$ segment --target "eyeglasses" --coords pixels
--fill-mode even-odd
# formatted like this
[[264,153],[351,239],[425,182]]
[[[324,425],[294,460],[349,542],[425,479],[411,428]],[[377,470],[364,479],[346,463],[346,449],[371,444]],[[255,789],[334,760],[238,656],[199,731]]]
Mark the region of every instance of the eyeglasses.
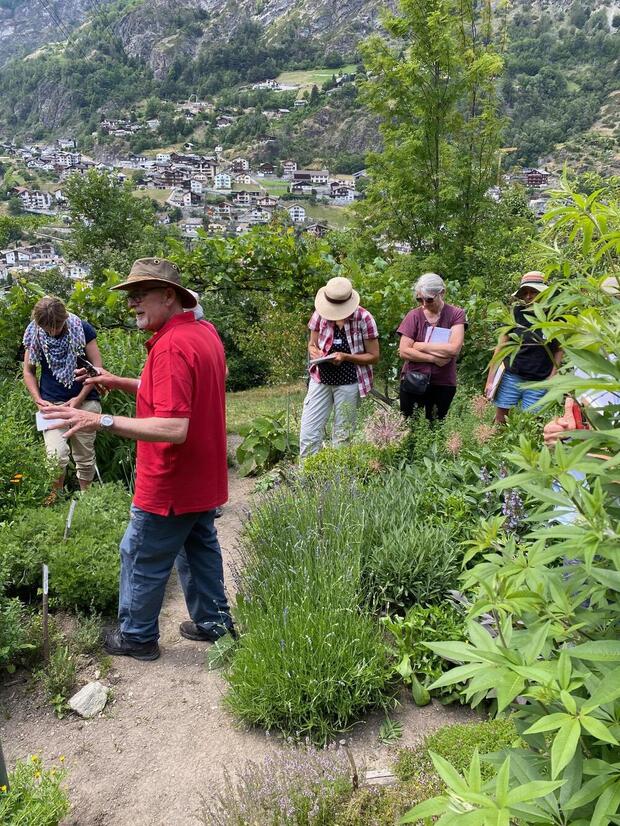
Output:
[[430,304],[431,303],[437,298],[439,294],[435,294],[437,295],[431,297],[423,296],[416,296],[418,303]]
[[146,288],[139,290],[134,290],[128,293],[126,297],[127,303],[130,305],[140,304],[149,293],[153,291],[162,288],[158,287],[152,287],[150,288]]

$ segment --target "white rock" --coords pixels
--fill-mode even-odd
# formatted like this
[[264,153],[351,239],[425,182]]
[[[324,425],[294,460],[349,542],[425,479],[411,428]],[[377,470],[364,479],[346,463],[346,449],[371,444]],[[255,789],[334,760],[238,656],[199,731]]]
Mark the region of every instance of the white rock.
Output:
[[69,700],[69,707],[83,718],[92,718],[101,712],[105,708],[109,693],[109,688],[103,685],[98,680],[87,684]]

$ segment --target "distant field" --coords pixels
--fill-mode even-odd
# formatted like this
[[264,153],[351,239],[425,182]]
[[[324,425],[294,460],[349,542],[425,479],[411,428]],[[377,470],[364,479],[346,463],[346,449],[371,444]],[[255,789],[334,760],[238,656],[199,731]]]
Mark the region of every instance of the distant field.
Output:
[[306,202],[300,201],[306,209],[306,213],[313,221],[326,223],[336,228],[345,228],[351,225],[353,221],[352,215],[350,209],[346,207],[338,207],[326,205],[310,205]]
[[286,193],[288,190],[289,183],[287,181],[268,179],[270,178],[258,178],[257,182],[260,187],[272,195],[280,195]]
[[164,204],[171,194],[171,189],[165,189],[165,190],[154,188],[148,188],[143,190],[137,188],[133,193],[138,197],[148,197],[156,201],[160,204]]
[[347,74],[356,72],[356,64],[350,64],[338,69],[332,69],[326,68],[301,71],[293,71],[281,73],[276,79],[280,83],[284,85],[292,85],[299,86],[301,91],[306,89],[310,90],[314,84],[320,88],[323,83],[331,79],[333,75]]

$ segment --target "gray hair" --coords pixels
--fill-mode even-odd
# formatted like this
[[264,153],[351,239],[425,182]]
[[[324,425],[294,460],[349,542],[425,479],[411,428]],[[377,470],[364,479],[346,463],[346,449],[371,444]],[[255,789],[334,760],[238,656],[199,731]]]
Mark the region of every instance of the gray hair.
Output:
[[419,292],[426,296],[436,295],[437,294],[445,289],[445,283],[441,277],[437,274],[432,272],[422,274],[414,285],[414,294]]

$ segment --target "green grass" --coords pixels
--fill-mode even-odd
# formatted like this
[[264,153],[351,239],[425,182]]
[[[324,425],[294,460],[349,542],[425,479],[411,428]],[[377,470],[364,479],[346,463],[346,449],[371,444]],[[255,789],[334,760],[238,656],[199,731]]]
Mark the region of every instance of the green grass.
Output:
[[341,207],[326,205],[311,205],[304,201],[300,201],[306,209],[306,216],[314,222],[320,222],[327,223],[331,226],[338,228],[345,228],[349,226],[353,223],[353,217],[349,207]]
[[245,391],[227,393],[227,433],[238,433],[241,426],[252,423],[258,416],[271,415],[281,410],[285,410],[287,405],[287,395],[290,395],[291,413],[291,426],[295,431],[298,427],[302,405],[305,394],[305,385],[301,384],[296,384],[256,388]]
[[171,189],[165,189],[165,190],[154,188],[148,188],[143,190],[137,189],[134,194],[138,197],[150,198],[163,205],[171,195]]
[[338,76],[341,74],[356,74],[356,64],[350,64],[338,69],[322,68],[308,70],[283,72],[276,78],[279,83],[286,85],[295,85],[300,87],[300,91],[307,89],[311,89],[315,84],[319,87],[334,75]]

